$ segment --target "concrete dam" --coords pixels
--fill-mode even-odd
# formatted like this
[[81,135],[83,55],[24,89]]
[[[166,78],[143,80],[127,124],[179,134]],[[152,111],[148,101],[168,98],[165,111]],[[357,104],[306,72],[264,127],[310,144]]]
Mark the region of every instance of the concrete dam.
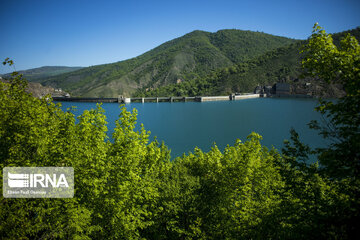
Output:
[[229,101],[245,99],[264,97],[267,95],[261,94],[232,94],[228,96],[207,96],[185,97],[140,97],[128,98],[120,96],[117,98],[97,98],[75,97],[53,97],[53,101],[62,101],[85,102],[94,102],[115,103],[120,103],[143,102],[141,103],[150,102],[181,102],[194,101],[198,102],[221,101]]

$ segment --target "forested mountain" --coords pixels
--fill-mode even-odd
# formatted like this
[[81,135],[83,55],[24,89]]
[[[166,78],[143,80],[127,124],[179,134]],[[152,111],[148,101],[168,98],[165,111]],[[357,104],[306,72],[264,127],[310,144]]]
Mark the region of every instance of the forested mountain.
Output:
[[[322,88],[318,79],[310,79],[300,80],[302,71],[301,66],[301,46],[308,41],[297,41],[297,42],[268,52],[263,55],[248,61],[238,63],[230,67],[221,68],[211,73],[204,77],[199,77],[190,81],[167,85],[151,90],[143,88],[138,90],[134,95],[137,96],[188,96],[211,95],[225,95],[236,92],[252,92],[257,85],[272,85],[278,82],[286,82],[299,85],[299,82],[304,81],[312,83],[312,90],[316,96]],[[341,38],[348,33],[360,40],[360,28],[334,34],[333,37],[335,45],[339,45]],[[335,89],[331,89],[326,96],[331,97],[338,97],[339,92]]]
[[[28,80],[30,81],[34,81],[38,82],[42,79],[52,77],[57,75],[74,71],[81,69],[83,67],[76,67],[56,66],[44,66],[42,67],[36,68],[20,71],[18,72],[21,74]],[[10,72],[9,74],[4,74],[2,75],[5,79],[6,78],[10,76]]]
[[200,77],[195,79],[177,84],[172,84],[149,91],[142,89],[135,93],[136,96],[190,96],[225,95],[236,92],[252,92],[257,85],[264,85],[273,84],[283,79],[297,77],[300,73],[300,60],[299,49],[302,43],[300,42],[271,51],[255,59],[228,67],[222,68],[215,71],[204,77]]
[[235,30],[222,30],[215,33],[211,33],[202,31],[195,31],[178,38],[165,43],[156,48],[145,53],[135,58],[115,63],[94,66],[40,80],[42,84],[49,85],[55,87],[60,87],[72,93],[72,95],[95,97],[116,97],[119,95],[131,95],[139,89],[152,89],[181,81],[187,81],[204,77],[212,71],[220,68],[233,66],[235,64],[260,56],[266,52],[285,46],[298,41],[291,39],[258,32]]

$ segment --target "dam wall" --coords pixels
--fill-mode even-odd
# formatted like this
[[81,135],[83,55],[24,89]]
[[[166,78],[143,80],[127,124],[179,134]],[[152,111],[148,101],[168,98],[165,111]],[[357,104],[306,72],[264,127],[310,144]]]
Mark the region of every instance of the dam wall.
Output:
[[246,99],[263,97],[261,94],[246,94],[238,95],[232,94],[228,96],[209,96],[187,97],[149,97],[141,98],[143,97],[127,98],[123,97],[113,98],[100,98],[78,97],[53,97],[53,101],[58,101],[81,102],[94,102],[115,103],[120,103],[143,102],[141,103],[150,102],[171,102],[180,101],[184,102],[189,101],[205,102],[214,101],[226,101]]

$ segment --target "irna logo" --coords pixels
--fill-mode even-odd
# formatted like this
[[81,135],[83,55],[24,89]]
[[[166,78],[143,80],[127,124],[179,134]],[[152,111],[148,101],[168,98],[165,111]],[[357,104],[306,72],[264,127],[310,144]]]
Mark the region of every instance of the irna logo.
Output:
[[3,170],[3,196],[6,198],[72,198],[74,194],[74,171],[72,167],[5,167]]
[[24,174],[12,173],[8,172],[8,186],[12,188],[24,188],[31,187],[29,188],[38,187],[49,187],[49,186],[58,188],[59,187],[69,187],[68,183],[66,179],[65,174],[61,174],[58,178],[56,174],[52,174],[52,177],[48,174]]

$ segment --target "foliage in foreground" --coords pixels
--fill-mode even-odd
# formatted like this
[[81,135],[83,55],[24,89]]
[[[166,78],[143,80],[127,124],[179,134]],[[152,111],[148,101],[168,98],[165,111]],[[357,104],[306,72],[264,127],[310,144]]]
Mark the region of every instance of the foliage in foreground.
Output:
[[[251,234],[253,228],[262,224],[262,216],[273,214],[280,201],[278,192],[282,189],[283,182],[274,163],[275,158],[279,157],[276,152],[270,152],[262,147],[259,142],[260,136],[254,133],[246,143],[237,142],[234,147],[228,147],[223,155],[216,147],[207,154],[196,148],[194,154],[169,162],[169,152],[166,147],[155,142],[149,142],[149,133],[143,129],[139,132],[135,132],[136,112],[131,114],[123,108],[113,136],[113,144],[106,138],[106,120],[101,107],[83,113],[76,122],[74,116],[70,111],[64,112],[49,100],[34,98],[24,91],[26,83],[17,77],[9,84],[1,83],[1,126],[0,158],[1,167],[10,166],[72,166],[75,170],[75,197],[71,199],[1,199],[1,236],[5,238],[106,238],[111,239],[124,238],[131,239],[142,238],[157,239],[210,237],[246,235]],[[233,179],[229,185],[229,178]]]
[[[316,29],[308,46],[304,64],[310,73],[321,75],[321,71],[313,72],[321,61],[312,61],[312,54],[332,59],[335,55],[342,65],[326,81],[341,80],[348,88],[348,96],[332,104],[321,103],[319,110],[328,115],[337,135],[326,134],[327,129],[314,122],[312,126],[321,130],[324,136],[340,136],[339,141],[328,148],[313,151],[299,141],[298,134],[292,130],[292,141],[287,143],[282,155],[274,149],[268,150],[260,144],[261,136],[253,132],[246,142],[237,141],[233,146],[229,146],[222,152],[215,146],[207,154],[196,148],[193,153],[170,161],[170,152],[165,146],[149,140],[149,133],[142,129],[135,132],[136,112],[130,113],[123,106],[111,143],[107,137],[106,120],[103,109],[99,106],[94,110],[86,111],[76,119],[71,111],[63,111],[49,99],[36,99],[25,92],[26,83],[15,73],[10,83],[0,83],[0,167],[11,166],[72,166],[75,171],[75,197],[71,199],[10,199],[0,198],[0,237],[6,239],[222,239],[354,239],[359,213],[359,178],[357,165],[359,160],[358,136],[359,118],[358,108],[359,88],[358,84],[359,44],[349,37],[344,40],[341,51],[331,47],[331,38],[320,29]],[[317,153],[322,166],[306,163],[309,153]],[[339,153],[345,159],[337,159]],[[343,151],[346,144],[349,151]]]
[[[313,165],[313,174],[296,169],[288,163],[274,150],[270,151],[260,145],[260,136],[253,133],[245,143],[237,141],[234,146],[226,148],[222,154],[215,146],[209,153],[204,153],[199,149],[195,149],[194,153],[169,162],[169,150],[156,142],[149,142],[149,133],[142,128],[140,132],[135,132],[136,112],[130,113],[123,106],[113,137],[113,144],[106,137],[106,122],[104,113],[100,106],[94,110],[84,112],[76,122],[72,111],[64,112],[50,100],[34,98],[24,91],[26,83],[16,76],[10,84],[1,83],[0,120],[0,166],[72,166],[75,170],[75,197],[71,199],[1,199],[0,211],[1,215],[0,235],[5,239],[47,238],[142,239],[184,239],[293,238],[314,235],[313,231],[321,226],[327,207],[335,207],[332,202],[340,201],[336,189],[331,187],[331,183],[321,177]],[[321,233],[326,237],[327,231]]]

